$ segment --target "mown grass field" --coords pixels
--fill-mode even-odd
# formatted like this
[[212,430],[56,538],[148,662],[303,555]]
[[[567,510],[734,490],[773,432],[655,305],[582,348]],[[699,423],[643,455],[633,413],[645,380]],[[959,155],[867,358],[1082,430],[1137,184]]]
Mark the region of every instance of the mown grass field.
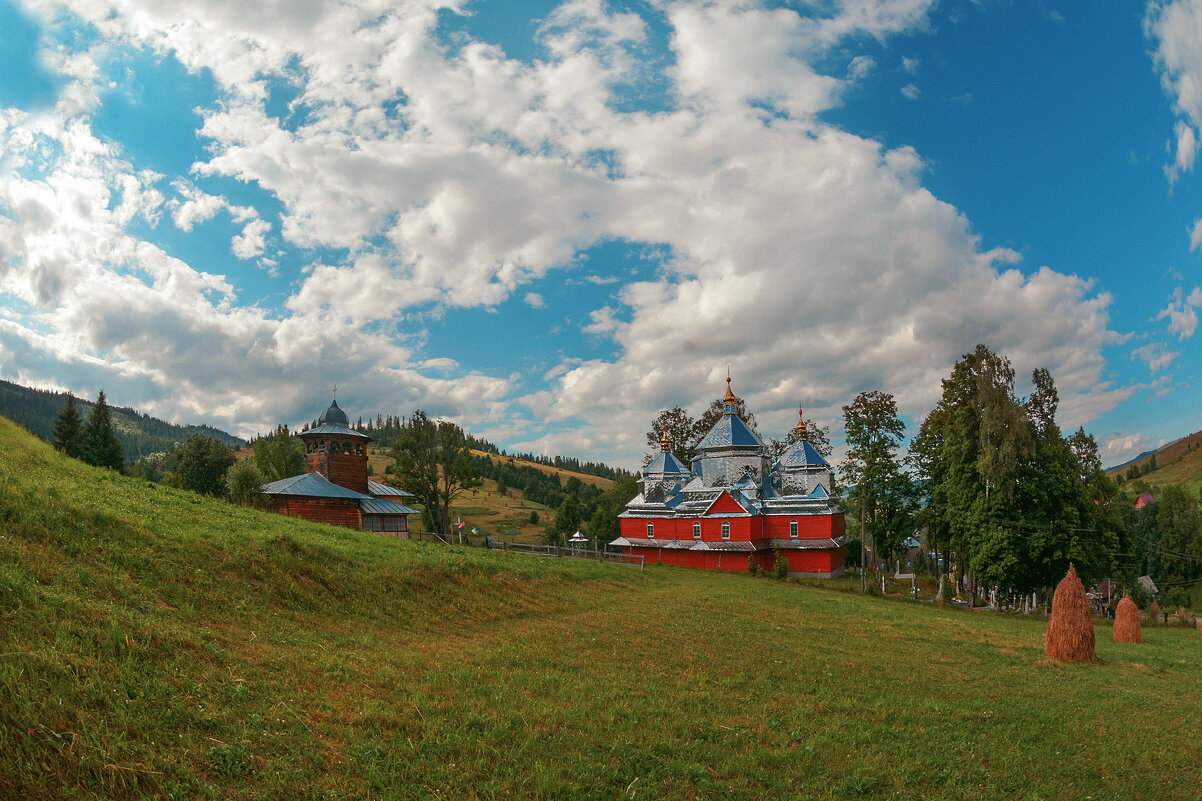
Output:
[[1099,624],[1097,665],[1063,665],[1043,659],[1041,620],[940,609],[761,579],[667,569],[635,569],[382,539],[253,512],[72,464],[0,419],[0,725],[0,798],[940,798],[1196,799],[1202,770],[1202,645],[1197,630],[1146,628],[1144,646],[1117,645]]

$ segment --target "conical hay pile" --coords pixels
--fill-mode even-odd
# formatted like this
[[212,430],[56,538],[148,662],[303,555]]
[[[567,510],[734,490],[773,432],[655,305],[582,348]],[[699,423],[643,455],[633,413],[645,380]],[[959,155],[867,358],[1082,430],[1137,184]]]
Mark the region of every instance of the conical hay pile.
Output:
[[1142,643],[1142,638],[1138,606],[1127,596],[1120,601],[1116,609],[1113,633],[1113,637],[1116,642],[1134,643]]
[[1074,565],[1070,563],[1068,572],[1056,588],[1053,598],[1052,610],[1046,633],[1045,649],[1048,656],[1064,661],[1092,662],[1094,658],[1095,638],[1088,600],[1083,586],[1076,573]]
[[1161,620],[1161,610],[1157,602],[1154,599],[1149,609],[1149,617],[1151,625],[1158,625]]

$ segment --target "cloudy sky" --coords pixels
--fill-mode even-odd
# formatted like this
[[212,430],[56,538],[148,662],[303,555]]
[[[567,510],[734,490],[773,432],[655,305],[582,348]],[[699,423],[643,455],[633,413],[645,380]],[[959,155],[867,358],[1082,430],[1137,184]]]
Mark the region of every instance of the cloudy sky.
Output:
[[1011,357],[1025,392],[1033,368],[1049,367],[1061,391],[1061,425],[1095,432],[1109,463],[1202,427],[1197,329],[1202,300],[1202,177],[1196,163],[1202,129],[1202,1],[807,0],[403,0],[356,2],[313,0],[0,0],[0,379],[109,398],[174,421],[210,423],[244,435],[311,418],[328,404],[332,385],[351,417],[426,409],[511,449],[560,453],[637,467],[648,422],[658,409],[679,405],[697,411],[722,392],[727,368],[767,434],[779,435],[795,422],[797,403],[840,438],[840,408],[863,389],[893,392],[913,431],[957,357],[982,341]]

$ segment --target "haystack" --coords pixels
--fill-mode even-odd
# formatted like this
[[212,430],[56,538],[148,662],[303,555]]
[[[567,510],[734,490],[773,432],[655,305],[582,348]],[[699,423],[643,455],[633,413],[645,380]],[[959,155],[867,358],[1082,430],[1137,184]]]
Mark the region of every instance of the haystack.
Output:
[[1094,658],[1095,638],[1088,600],[1083,586],[1076,573],[1074,566],[1071,562],[1067,574],[1058,585],[1053,596],[1052,610],[1046,633],[1045,649],[1048,656],[1065,661],[1092,662]]
[[1149,619],[1151,625],[1159,625],[1161,621],[1161,610],[1157,602],[1154,599],[1149,609]]
[[1113,637],[1116,642],[1137,643],[1142,643],[1142,638],[1138,606],[1126,595],[1119,603],[1116,610],[1113,632]]

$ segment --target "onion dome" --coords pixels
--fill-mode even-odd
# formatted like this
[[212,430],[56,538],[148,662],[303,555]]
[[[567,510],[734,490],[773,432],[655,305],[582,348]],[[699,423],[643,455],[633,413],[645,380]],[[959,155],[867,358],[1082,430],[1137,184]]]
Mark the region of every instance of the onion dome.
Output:
[[669,452],[671,449],[671,443],[668,437],[666,424],[663,424],[662,435],[660,442],[661,448],[661,452]]
[[802,440],[807,439],[807,427],[804,418],[803,410],[799,407],[799,421],[794,430],[795,439]]
[[317,421],[319,426],[330,424],[334,425],[349,426],[349,418],[344,411],[340,408],[335,399],[329,408],[321,414]]
[[738,399],[733,393],[731,389],[731,379],[729,374],[726,379],[727,386],[722,400],[723,414],[737,414]]

